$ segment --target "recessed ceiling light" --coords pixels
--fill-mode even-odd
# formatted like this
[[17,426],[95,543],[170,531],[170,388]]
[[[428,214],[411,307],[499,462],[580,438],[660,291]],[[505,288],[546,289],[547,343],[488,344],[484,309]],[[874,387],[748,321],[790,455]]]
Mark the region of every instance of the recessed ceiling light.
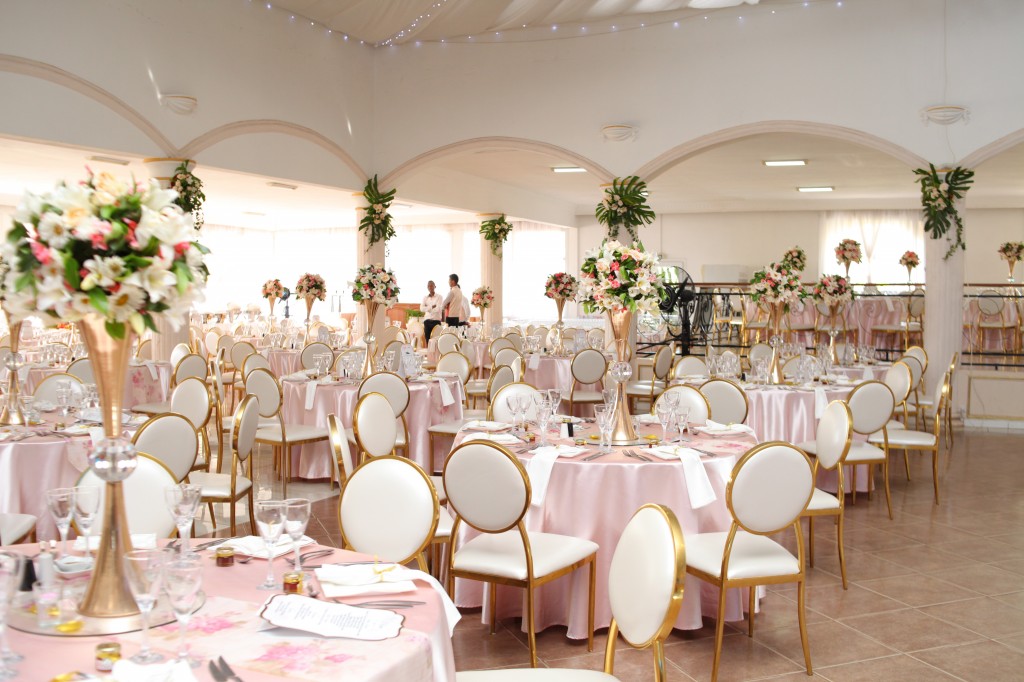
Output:
[[564,167],[552,167],[551,170],[556,173],[583,173],[588,172],[584,168],[573,166],[568,166]]
[[834,191],[834,187],[830,186],[813,186],[809,187],[799,187],[796,189],[800,192],[810,193],[819,192],[830,192]]
[[264,217],[267,215],[266,214],[262,212],[252,211],[244,211],[243,214],[246,215],[253,216]]
[[405,203],[399,203],[397,202],[392,204],[393,208],[409,209],[413,208],[413,205]]
[[778,167],[801,166],[806,166],[807,164],[806,160],[798,159],[792,160],[766,160],[761,163],[768,167]]
[[268,186],[278,188],[292,190],[297,190],[298,186],[286,183],[279,182],[271,181],[266,183]]
[[108,163],[117,165],[126,166],[130,163],[128,160],[113,157],[98,155],[94,155],[87,158],[89,160],[97,162]]

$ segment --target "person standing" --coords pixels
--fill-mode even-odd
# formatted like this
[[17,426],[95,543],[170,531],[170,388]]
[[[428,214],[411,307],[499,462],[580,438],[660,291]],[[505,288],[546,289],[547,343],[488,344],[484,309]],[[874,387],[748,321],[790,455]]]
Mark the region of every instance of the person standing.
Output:
[[452,273],[449,278],[450,291],[443,301],[442,306],[445,321],[450,326],[464,326],[466,318],[464,303],[465,299],[459,286],[459,275]]
[[427,283],[428,294],[423,300],[420,309],[424,314],[424,339],[425,343],[429,342],[433,329],[440,324],[442,316],[442,297],[435,292],[436,285],[432,280]]

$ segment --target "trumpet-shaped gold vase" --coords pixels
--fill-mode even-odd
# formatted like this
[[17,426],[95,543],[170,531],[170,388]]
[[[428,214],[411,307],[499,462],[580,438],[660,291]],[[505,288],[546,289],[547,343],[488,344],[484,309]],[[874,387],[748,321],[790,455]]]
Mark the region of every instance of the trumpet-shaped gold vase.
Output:
[[[626,391],[626,381],[617,382],[616,389],[616,412],[611,439],[612,445],[631,444],[636,441],[636,433],[633,427]],[[617,362],[624,363],[629,363],[629,335],[632,319],[632,312],[628,310],[608,313],[616,348]]]
[[375,351],[375,337],[372,330],[375,322],[375,319],[381,304],[375,301],[365,300],[364,303],[366,310],[366,331],[363,338],[366,350],[364,358],[363,375],[364,378],[370,376],[373,372],[373,362]]
[[[16,368],[12,367],[8,377],[7,400],[0,417],[0,425],[24,425],[26,421],[21,410],[20,401],[20,390],[18,373]],[[11,357],[19,352],[19,347],[22,325],[22,321],[11,323],[10,316],[5,313],[9,328]]]
[[769,370],[769,383],[776,385],[780,385],[784,383],[784,378],[782,370],[782,364],[780,356],[780,346],[782,341],[781,332],[782,317],[784,314],[784,304],[780,303],[771,303],[770,322],[771,335],[769,341],[772,347],[772,351],[771,364]]

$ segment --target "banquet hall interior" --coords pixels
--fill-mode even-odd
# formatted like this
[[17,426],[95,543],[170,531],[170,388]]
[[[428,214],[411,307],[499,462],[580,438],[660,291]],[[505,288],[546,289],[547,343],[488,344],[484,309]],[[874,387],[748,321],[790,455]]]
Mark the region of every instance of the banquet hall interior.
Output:
[[995,0],[2,0],[0,21],[0,545],[0,679],[37,680],[587,680],[1017,680],[1024,668],[1024,409],[1024,78],[1024,1]]

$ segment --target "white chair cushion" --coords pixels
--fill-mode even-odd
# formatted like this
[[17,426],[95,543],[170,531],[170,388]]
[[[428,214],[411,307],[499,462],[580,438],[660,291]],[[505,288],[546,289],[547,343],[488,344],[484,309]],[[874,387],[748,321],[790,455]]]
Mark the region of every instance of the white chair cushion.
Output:
[[811,499],[807,507],[807,511],[837,510],[840,508],[839,501],[836,495],[816,488],[813,491]]
[[896,420],[890,420],[886,426],[887,429],[890,433],[894,430],[901,430],[906,428],[904,424]]
[[660,381],[641,380],[643,381],[635,381],[627,383],[626,388],[626,392],[631,395],[638,394],[649,395],[652,390],[652,382],[654,385],[654,391],[657,392],[665,389],[665,383]]
[[810,455],[816,455],[816,441],[807,441],[795,444],[797,448],[801,449],[806,453]]
[[[446,507],[439,507],[438,524],[435,531],[434,537],[437,539],[446,538],[450,538],[454,522],[453,518]],[[433,478],[440,478],[438,477],[430,477]]]
[[466,383],[466,391],[468,395],[487,395],[488,382],[481,380],[472,380]]
[[171,402],[155,402],[153,403],[146,403],[138,404],[131,408],[132,412],[150,415],[156,415],[166,413],[171,411]]
[[528,669],[512,669],[456,672],[456,682],[532,682],[536,680],[543,682],[615,682],[618,678],[600,671],[572,669],[540,668]]
[[[514,529],[500,534],[483,534],[471,540],[457,550],[454,560],[454,569],[493,575],[518,580],[527,580],[527,571],[524,548],[519,531]],[[588,540],[562,535],[530,532],[529,536],[531,544],[534,578],[542,577],[581,560],[598,550],[598,545]]]
[[37,521],[37,517],[28,514],[8,513],[0,514],[0,544],[5,546],[13,543],[21,539],[35,528]]
[[[328,431],[326,427],[311,425],[299,425],[286,425],[285,430],[289,443],[328,439]],[[260,427],[256,433],[256,441],[282,442],[282,436],[280,424]]]
[[[794,575],[800,572],[799,560],[781,545],[765,536],[751,534],[744,531],[738,531],[733,544],[728,570],[728,579],[742,579]],[[728,533],[722,532],[686,535],[686,557],[688,565],[711,576],[720,577],[723,555]]]
[[[230,474],[195,472],[189,475],[190,483],[202,486],[202,498],[221,498],[229,501],[231,497],[231,478]],[[252,484],[248,478],[241,476],[236,476],[236,495],[241,495],[248,491]]]
[[438,497],[439,503],[444,503],[447,499],[444,488],[443,477],[439,475],[430,475],[429,477],[431,482]]
[[[604,398],[602,393],[598,391],[584,390],[577,390],[572,395],[572,399],[574,403],[603,402]],[[568,401],[570,397],[566,396],[562,396],[562,401]]]
[[[905,429],[899,429],[888,433],[888,442],[891,447],[934,447],[936,443],[936,439],[934,434],[925,432]],[[883,438],[881,433],[871,434],[868,440],[869,443],[883,443]]]
[[429,433],[448,435],[456,435],[461,429],[464,424],[468,423],[469,419],[460,419],[432,425],[427,429]]
[[[400,448],[406,445],[406,442],[404,430],[398,429],[396,437],[395,446]],[[350,444],[355,445],[356,443],[354,431],[351,427],[345,430],[347,439]],[[291,427],[288,427],[289,440],[292,440],[291,431]]]
[[853,442],[846,458],[846,464],[852,464],[860,462],[866,462],[881,461],[885,459],[885,454],[883,450],[863,442]]
[[[259,428],[278,426],[279,423],[276,417],[270,418],[263,418],[261,417],[259,421]],[[233,427],[234,421],[234,416],[227,416],[222,418],[222,431],[230,432]]]

